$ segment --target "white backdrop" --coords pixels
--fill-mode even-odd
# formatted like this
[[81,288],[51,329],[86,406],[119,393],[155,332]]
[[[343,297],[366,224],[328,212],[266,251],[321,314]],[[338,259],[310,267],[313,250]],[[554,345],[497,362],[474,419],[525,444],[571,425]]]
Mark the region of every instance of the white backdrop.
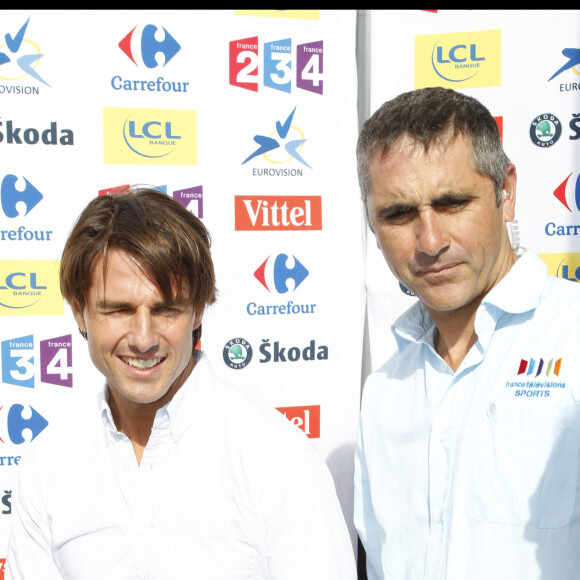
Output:
[[[66,410],[101,387],[103,380],[90,363],[86,346],[58,292],[57,262],[73,221],[90,199],[128,184],[150,184],[179,200],[203,220],[212,235],[219,299],[204,318],[202,345],[218,373],[279,409],[314,441],[331,468],[347,521],[352,519],[352,460],[359,400],[364,317],[364,232],[352,152],[357,133],[355,41],[356,11],[148,11],[5,11],[0,12],[0,363],[0,479],[3,492],[0,525],[0,559],[4,556],[10,521],[10,497],[18,461],[51,424],[64,420]],[[74,461],[55,452],[55,462]]]
[[205,222],[211,232],[220,297],[204,318],[202,345],[217,372],[279,409],[314,440],[331,468],[352,534],[352,459],[359,402],[365,311],[367,307],[369,363],[362,375],[381,364],[395,345],[388,330],[395,316],[412,303],[389,273],[365,225],[359,196],[354,155],[359,110],[373,112],[384,100],[426,84],[448,85],[479,98],[499,121],[507,153],[518,166],[517,217],[521,244],[538,250],[555,275],[580,279],[579,220],[580,11],[359,11],[358,16],[370,25],[355,38],[357,12],[324,10],[218,11],[43,11],[3,10],[0,14],[0,468],[2,499],[0,510],[0,571],[10,522],[10,496],[19,458],[69,407],[101,387],[102,377],[94,370],[71,315],[58,294],[56,262],[75,217],[93,196],[133,183],[153,185],[183,202]]

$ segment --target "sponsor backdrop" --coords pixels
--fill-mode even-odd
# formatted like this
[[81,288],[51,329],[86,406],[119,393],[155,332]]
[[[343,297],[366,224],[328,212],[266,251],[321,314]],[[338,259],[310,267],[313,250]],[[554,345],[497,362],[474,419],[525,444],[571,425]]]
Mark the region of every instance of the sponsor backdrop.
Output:
[[[5,555],[11,513],[11,492],[20,460],[36,439],[103,386],[103,377],[94,369],[68,306],[63,304],[58,285],[58,261],[68,232],[83,207],[95,196],[123,190],[128,184],[151,184],[177,200],[203,220],[212,235],[219,299],[204,318],[202,344],[217,373],[274,407],[315,442],[330,466],[347,520],[352,520],[352,459],[359,402],[364,318],[364,228],[353,154],[357,132],[356,11],[281,10],[167,11],[4,11],[0,15],[0,443],[0,564]],[[71,461],[55,452],[55,462]]]
[[[180,202],[202,219],[211,232],[220,297],[204,318],[202,345],[218,373],[276,408],[316,443],[331,469],[348,523],[352,516],[352,459],[362,375],[380,365],[395,345],[388,330],[394,318],[416,299],[404,293],[385,266],[366,227],[358,193],[354,153],[357,130],[357,103],[370,112],[400,92],[431,85],[449,86],[479,98],[497,119],[506,150],[518,167],[517,222],[510,227],[513,238],[539,252],[553,274],[573,280],[580,279],[580,47],[580,11],[359,11],[362,42],[356,43],[357,11],[296,10],[152,11],[2,11],[0,21],[0,576],[10,522],[12,487],[19,462],[35,439],[103,385],[58,288],[58,259],[74,219],[90,199],[136,184],[153,185]],[[368,315],[368,364],[363,352],[365,307]],[[538,43],[537,30],[551,31]]]

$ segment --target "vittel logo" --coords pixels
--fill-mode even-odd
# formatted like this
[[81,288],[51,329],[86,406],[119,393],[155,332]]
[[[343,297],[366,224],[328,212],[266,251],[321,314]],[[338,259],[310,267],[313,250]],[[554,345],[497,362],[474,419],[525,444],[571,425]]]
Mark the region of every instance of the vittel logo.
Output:
[[266,197],[256,196],[235,196],[235,229],[245,231],[274,230],[322,230],[321,200],[321,196],[270,196]]
[[277,407],[276,409],[280,412],[294,425],[303,431],[308,438],[320,438],[320,405],[309,405],[307,406]]

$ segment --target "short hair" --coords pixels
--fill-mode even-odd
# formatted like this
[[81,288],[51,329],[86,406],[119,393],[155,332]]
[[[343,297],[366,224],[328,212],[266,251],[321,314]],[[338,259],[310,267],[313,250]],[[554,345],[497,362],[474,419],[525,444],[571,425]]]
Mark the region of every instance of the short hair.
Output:
[[[60,286],[63,297],[78,311],[84,311],[93,279],[93,270],[99,257],[103,257],[103,269],[105,273],[108,253],[113,250],[121,250],[134,257],[143,271],[157,287],[165,300],[170,303],[179,297],[182,288],[186,288],[188,293],[187,300],[197,314],[201,312],[216,300],[215,275],[210,251],[211,236],[201,221],[177,201],[155,189],[146,187],[130,187],[125,192],[95,197],[82,211],[68,237],[62,255],[60,269]],[[193,337],[195,346],[201,335],[201,326]]]
[[444,144],[453,140],[459,135],[463,135],[471,145],[473,164],[473,169],[480,174],[491,179],[496,195],[496,203],[500,206],[502,186],[507,176],[510,161],[503,149],[497,123],[487,108],[474,98],[447,88],[437,87],[430,87],[404,93],[385,103],[363,124],[357,144],[358,177],[362,197],[365,201],[371,190],[369,164],[376,155],[383,157],[402,137],[409,137],[416,142],[423,145],[427,152],[432,145]]

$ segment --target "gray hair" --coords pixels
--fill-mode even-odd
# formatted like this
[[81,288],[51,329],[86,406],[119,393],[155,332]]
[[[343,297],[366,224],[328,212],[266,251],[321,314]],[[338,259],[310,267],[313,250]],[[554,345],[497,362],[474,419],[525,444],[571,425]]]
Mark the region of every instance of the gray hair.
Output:
[[497,124],[487,108],[474,98],[452,90],[440,87],[431,87],[404,93],[385,103],[364,123],[359,136],[357,147],[358,178],[362,197],[365,202],[371,188],[369,164],[376,155],[383,157],[400,139],[407,136],[424,146],[426,152],[431,146],[449,142],[462,134],[471,144],[473,169],[480,174],[491,179],[496,195],[497,206],[501,204],[501,191],[508,172],[509,159],[503,149]]

